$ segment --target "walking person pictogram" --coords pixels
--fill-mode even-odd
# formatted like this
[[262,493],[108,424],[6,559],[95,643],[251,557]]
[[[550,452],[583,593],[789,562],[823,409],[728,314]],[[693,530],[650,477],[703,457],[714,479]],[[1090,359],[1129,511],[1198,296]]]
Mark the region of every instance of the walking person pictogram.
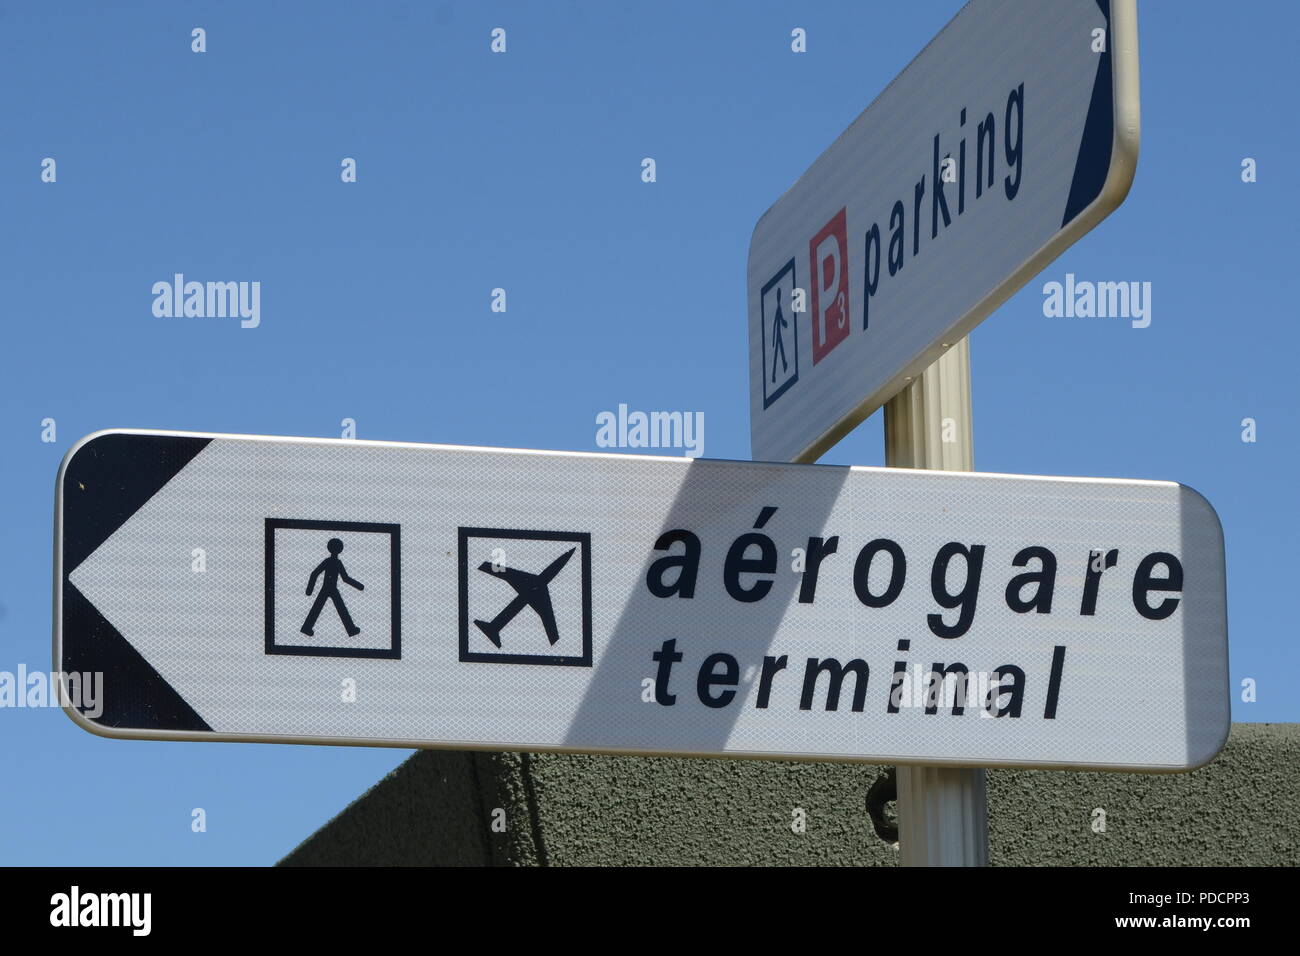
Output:
[[324,575],[324,580],[320,591],[301,630],[304,635],[314,636],[313,629],[327,599],[331,600],[349,637],[357,636],[361,629],[356,627],[338,590],[339,579],[358,590],[364,590],[364,585],[348,576],[339,556],[344,547],[343,542],[337,538],[332,538],[326,543],[330,556],[323,560],[311,573],[306,590],[308,596],[312,596],[318,576]]
[[777,303],[775,316],[773,324],[773,340],[772,381],[776,382],[777,372],[775,366],[776,356],[779,351],[782,364],[782,373],[789,369],[782,334],[782,330],[790,325],[782,314],[780,288],[777,288]]

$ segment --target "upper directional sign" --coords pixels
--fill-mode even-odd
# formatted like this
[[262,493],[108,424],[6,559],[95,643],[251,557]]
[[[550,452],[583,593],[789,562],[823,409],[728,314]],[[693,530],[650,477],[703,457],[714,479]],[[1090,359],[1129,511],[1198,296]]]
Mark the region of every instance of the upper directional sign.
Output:
[[752,455],[758,460],[812,461],[902,388],[1043,267],[1119,205],[1132,183],[1138,150],[1139,114],[1135,0],[972,0],[760,219],[753,233],[747,265]]
[[1222,747],[1229,723],[1223,547],[1218,517],[1200,495],[1178,484],[499,450],[344,441],[109,431],[82,440],[64,461],[58,484],[54,668],[68,674],[102,674],[98,708],[65,707],[84,728],[111,736],[861,760],[872,762],[1176,770],[1202,765]]

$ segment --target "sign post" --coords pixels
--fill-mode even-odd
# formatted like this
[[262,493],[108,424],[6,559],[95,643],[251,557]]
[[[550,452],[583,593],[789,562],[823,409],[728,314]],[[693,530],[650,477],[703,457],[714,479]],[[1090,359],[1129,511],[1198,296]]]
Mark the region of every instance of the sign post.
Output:
[[[988,858],[986,775],[983,768],[900,766],[897,770],[897,804],[901,863],[910,866],[933,865],[984,866]],[[961,471],[973,471],[973,421],[970,388],[969,339],[964,338],[885,405],[886,466]]]
[[[887,466],[952,470],[973,470],[968,334],[981,320],[1123,201],[1133,180],[1139,143],[1136,0],[971,0],[791,188],[759,219],[751,240],[748,267],[751,439],[754,459],[811,462],[884,404]],[[980,865],[988,861],[984,770],[899,766],[900,847],[904,864]]]

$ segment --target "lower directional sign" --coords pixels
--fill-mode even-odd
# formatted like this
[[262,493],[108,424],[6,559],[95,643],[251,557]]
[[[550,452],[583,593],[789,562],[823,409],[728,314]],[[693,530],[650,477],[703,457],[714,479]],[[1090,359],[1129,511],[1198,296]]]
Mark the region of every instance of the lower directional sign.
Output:
[[70,451],[58,476],[54,664],[69,686],[99,679],[104,693],[93,709],[68,694],[64,709],[84,728],[108,736],[852,760],[870,762],[1172,771],[1200,766],[1220,751],[1229,723],[1223,543],[1218,517],[1200,494],[1178,484],[503,450],[424,445],[120,431],[92,434]]

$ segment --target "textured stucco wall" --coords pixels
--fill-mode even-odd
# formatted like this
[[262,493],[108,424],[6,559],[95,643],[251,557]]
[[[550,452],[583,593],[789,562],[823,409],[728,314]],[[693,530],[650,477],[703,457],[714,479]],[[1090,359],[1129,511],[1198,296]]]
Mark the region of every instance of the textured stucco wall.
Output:
[[[895,865],[898,851],[877,837],[865,808],[865,792],[886,768],[853,765],[557,755],[469,754],[429,751],[415,754],[281,861],[282,865],[622,865]],[[1031,771],[989,771],[990,862],[1003,865],[1300,865],[1300,724],[1235,724],[1225,751],[1207,767],[1189,774],[1157,775]],[[790,829],[796,807],[806,812],[806,831],[798,835]],[[1093,832],[1096,808],[1105,810],[1105,833]],[[497,809],[504,811],[504,833],[491,826]]]

